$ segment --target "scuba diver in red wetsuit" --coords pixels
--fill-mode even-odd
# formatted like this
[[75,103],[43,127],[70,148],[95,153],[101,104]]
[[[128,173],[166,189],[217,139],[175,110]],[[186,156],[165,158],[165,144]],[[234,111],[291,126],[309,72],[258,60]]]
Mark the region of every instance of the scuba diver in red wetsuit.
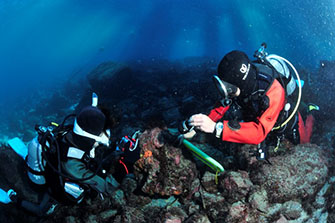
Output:
[[[262,45],[261,49],[255,52],[257,60],[252,62],[244,52],[238,51],[233,51],[225,55],[218,66],[218,74],[213,77],[214,82],[222,97],[222,98],[210,112],[208,115],[202,114],[196,114],[191,116],[188,120],[183,123],[183,132],[185,138],[189,138],[193,137],[197,130],[213,134],[224,141],[249,144],[258,144],[265,143],[266,139],[270,133],[278,138],[278,145],[284,136],[290,140],[294,144],[310,142],[314,120],[309,111],[320,109],[315,105],[309,103],[306,123],[304,123],[301,115],[297,110],[300,102],[301,92],[301,83],[298,75],[293,65],[291,67],[299,78],[296,81],[291,74],[286,64],[291,65],[286,59],[275,55],[267,55],[264,50],[267,45]],[[292,105],[291,99],[297,85],[299,86],[298,100]],[[221,121],[222,117],[226,119]]]

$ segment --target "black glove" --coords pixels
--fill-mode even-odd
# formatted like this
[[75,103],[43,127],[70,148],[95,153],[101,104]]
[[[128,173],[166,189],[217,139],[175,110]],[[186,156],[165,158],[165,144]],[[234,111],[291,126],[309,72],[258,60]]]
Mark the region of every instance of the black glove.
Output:
[[124,153],[123,151],[115,150],[113,150],[109,149],[104,151],[103,156],[101,159],[102,165],[104,169],[108,170],[110,166],[117,162]]

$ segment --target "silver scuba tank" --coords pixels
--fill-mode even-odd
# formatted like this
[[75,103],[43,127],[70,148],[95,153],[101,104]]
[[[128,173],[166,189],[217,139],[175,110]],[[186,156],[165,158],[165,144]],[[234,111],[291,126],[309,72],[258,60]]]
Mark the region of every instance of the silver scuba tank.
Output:
[[294,91],[297,85],[297,84],[293,76],[293,75],[290,74],[290,71],[288,67],[285,62],[276,55],[274,54],[269,54],[271,55],[267,55],[266,58],[279,73],[289,79],[289,82],[286,87],[286,91],[287,95],[291,95]]
[[44,169],[45,164],[46,166],[46,161],[42,159],[42,147],[38,141],[37,137],[33,138],[28,145],[28,154],[26,162],[29,168],[28,169],[28,176],[31,181],[36,184],[40,185],[44,185],[46,182],[44,175],[43,177]]

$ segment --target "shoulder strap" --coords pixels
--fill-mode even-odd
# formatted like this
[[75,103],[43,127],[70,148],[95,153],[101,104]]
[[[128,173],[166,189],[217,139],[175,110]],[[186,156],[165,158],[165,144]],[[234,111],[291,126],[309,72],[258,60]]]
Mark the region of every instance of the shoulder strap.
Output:
[[261,63],[259,63],[257,62],[259,61],[253,63],[253,64],[256,68],[258,72],[258,77],[264,81],[269,81],[272,79],[271,84],[274,79],[277,79],[282,86],[285,90],[287,93],[287,86],[290,80],[283,75],[281,75],[270,63],[269,65]]
[[257,72],[257,87],[255,91],[251,93],[247,99],[245,99],[245,102],[251,100],[255,100],[261,98],[266,94],[269,89],[275,78],[273,77],[274,75],[274,71],[269,67],[263,64],[258,63],[254,62],[253,65],[255,68]]

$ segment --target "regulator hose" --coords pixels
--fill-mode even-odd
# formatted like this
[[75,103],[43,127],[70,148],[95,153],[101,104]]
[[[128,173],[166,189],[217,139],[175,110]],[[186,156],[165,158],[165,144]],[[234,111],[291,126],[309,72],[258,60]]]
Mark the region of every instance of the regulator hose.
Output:
[[276,55],[271,55],[271,57],[278,59],[280,59],[284,61],[291,67],[294,72],[295,73],[298,84],[298,98],[295,106],[292,112],[289,116],[284,122],[277,126],[273,127],[272,131],[273,130],[276,130],[281,128],[287,124],[294,116],[298,109],[301,99],[302,89],[300,77],[297,71],[293,65],[286,59],[280,56]]

